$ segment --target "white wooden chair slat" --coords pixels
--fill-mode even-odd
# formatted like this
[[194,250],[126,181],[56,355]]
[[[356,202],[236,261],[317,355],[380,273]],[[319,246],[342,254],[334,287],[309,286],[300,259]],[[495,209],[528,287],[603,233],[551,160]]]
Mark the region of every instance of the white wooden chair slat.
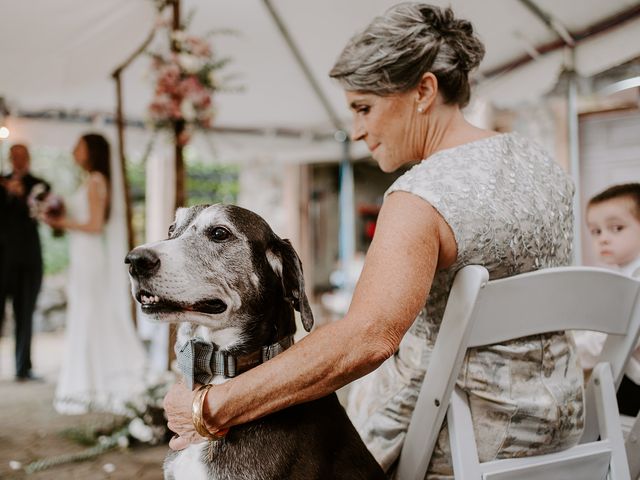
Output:
[[640,412],[636,417],[627,436],[625,444],[626,452],[629,462],[630,474],[632,479],[635,480],[640,478]]
[[[426,375],[407,434],[395,478],[402,480],[423,480],[447,407],[450,441],[456,479],[488,480],[570,478],[601,479],[608,475],[611,480],[629,480],[629,472],[615,396],[615,389],[622,377],[623,368],[640,334],[639,282],[608,270],[585,267],[566,267],[543,270],[489,282],[487,270],[479,266],[468,266],[458,272],[451,291],[441,326]],[[596,365],[586,396],[587,427],[581,445],[554,454],[479,463],[471,418],[464,392],[452,392],[467,348],[498,343],[530,335],[570,329],[598,330],[610,334],[602,357],[607,362]],[[602,441],[593,442],[599,435]]]

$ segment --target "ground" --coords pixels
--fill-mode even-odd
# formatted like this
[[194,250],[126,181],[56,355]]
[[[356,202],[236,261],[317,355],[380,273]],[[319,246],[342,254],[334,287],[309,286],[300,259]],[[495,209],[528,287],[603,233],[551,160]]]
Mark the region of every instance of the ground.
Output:
[[36,480],[71,479],[130,479],[143,480],[162,479],[162,462],[169,448],[165,445],[152,447],[140,446],[109,451],[92,460],[61,465],[28,475],[22,470],[12,470],[10,463],[20,462],[23,467],[38,459],[64,454],[79,452],[86,448],[61,435],[65,429],[81,426],[103,424],[113,421],[113,417],[103,414],[72,416],[59,415],[53,410],[52,402],[63,346],[62,333],[41,333],[34,338],[34,371],[43,377],[43,382],[14,383],[13,339],[5,337],[0,339],[0,427],[0,479],[7,480],[30,479]]

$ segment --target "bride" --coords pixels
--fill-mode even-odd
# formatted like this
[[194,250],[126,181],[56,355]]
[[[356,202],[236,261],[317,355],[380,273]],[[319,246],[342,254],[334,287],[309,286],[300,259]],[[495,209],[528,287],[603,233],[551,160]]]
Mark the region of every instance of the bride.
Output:
[[146,361],[144,349],[137,336],[131,316],[127,279],[123,261],[126,251],[124,223],[124,195],[119,170],[110,166],[110,149],[107,140],[99,134],[86,134],[79,139],[73,153],[75,161],[85,174],[82,184],[70,199],[62,216],[46,216],[45,221],[53,228],[68,231],[70,258],[68,285],[68,300],[65,354],[54,400],[54,407],[59,413],[77,414],[95,411],[124,412],[126,402],[144,389],[143,375]]

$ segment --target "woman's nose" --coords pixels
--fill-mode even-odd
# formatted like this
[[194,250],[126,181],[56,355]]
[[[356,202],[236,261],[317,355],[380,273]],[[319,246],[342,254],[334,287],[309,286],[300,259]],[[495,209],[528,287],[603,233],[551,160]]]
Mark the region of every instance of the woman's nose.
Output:
[[353,122],[353,123],[351,131],[351,140],[354,141],[358,141],[363,139],[365,135],[365,131],[361,123],[361,122],[357,121],[357,120]]

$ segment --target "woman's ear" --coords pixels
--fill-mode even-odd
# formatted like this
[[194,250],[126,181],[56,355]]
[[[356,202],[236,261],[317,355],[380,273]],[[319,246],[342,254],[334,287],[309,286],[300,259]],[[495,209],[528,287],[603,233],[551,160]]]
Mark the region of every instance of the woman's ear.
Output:
[[430,72],[425,72],[421,78],[416,89],[416,101],[420,112],[426,112],[433,106],[438,94],[438,81],[436,76]]
[[270,245],[266,253],[268,262],[276,274],[281,280],[285,299],[299,312],[302,323],[306,331],[309,332],[314,324],[313,314],[309,305],[305,290],[304,279],[301,262],[289,240],[285,239],[276,238]]

